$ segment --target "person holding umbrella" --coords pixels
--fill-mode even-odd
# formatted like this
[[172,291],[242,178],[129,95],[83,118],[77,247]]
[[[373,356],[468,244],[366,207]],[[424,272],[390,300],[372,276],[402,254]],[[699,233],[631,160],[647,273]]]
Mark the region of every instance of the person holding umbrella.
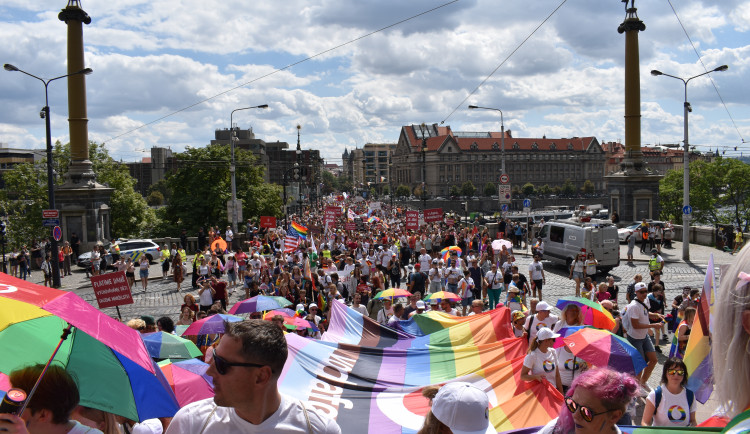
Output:
[[541,327],[537,333],[535,338],[531,343],[527,354],[524,360],[521,372],[521,380],[526,381],[547,381],[554,385],[563,394],[562,382],[558,368],[558,361],[553,346],[555,339],[561,335],[553,332],[552,330],[546,327]]

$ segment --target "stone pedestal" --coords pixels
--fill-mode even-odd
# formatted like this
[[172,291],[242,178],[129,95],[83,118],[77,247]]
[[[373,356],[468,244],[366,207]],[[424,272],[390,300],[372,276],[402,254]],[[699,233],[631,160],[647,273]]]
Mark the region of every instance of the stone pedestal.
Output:
[[660,210],[659,205],[659,182],[663,176],[649,173],[637,174],[619,172],[605,177],[607,184],[607,189],[610,196],[610,213],[617,211],[623,224],[631,222],[639,222],[645,219],[658,219]]
[[108,203],[113,189],[97,185],[97,187],[61,188],[56,190],[56,205],[60,211],[61,225],[63,232],[63,239],[69,240],[73,232],[77,234],[81,242],[80,247],[80,253],[86,252],[99,241],[105,241],[110,239],[110,227],[111,217]]

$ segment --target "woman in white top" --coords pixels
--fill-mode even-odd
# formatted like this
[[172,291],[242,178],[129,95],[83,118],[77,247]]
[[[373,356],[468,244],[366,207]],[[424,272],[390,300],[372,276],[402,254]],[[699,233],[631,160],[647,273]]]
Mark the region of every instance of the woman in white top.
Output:
[[583,317],[581,309],[578,305],[572,304],[567,304],[563,309],[561,313],[561,319],[554,325],[553,330],[556,333],[563,328],[570,327],[579,326],[583,325]]
[[593,252],[590,252],[585,262],[586,266],[586,272],[584,277],[590,277],[594,280],[597,270],[598,261],[597,261]]
[[535,338],[531,343],[527,354],[524,360],[521,375],[521,380],[526,381],[542,381],[545,379],[552,384],[562,393],[562,384],[560,374],[558,368],[558,361],[553,346],[555,339],[561,335],[555,333],[547,327],[543,327],[539,329]]
[[144,291],[144,293],[147,289],[148,284],[149,268],[149,262],[148,258],[144,255],[141,260],[139,264],[139,273]]
[[671,358],[665,362],[660,386],[650,392],[646,399],[646,403],[641,422],[643,426],[654,426],[673,427],[692,426],[696,425],[695,413],[696,409],[693,391],[688,390],[685,386],[688,380],[686,364],[681,359]]
[[575,280],[576,285],[575,294],[576,292],[576,297],[580,297],[580,288],[581,282],[584,278],[584,274],[585,256],[581,253],[576,256],[576,258],[571,265],[570,270],[569,278]]

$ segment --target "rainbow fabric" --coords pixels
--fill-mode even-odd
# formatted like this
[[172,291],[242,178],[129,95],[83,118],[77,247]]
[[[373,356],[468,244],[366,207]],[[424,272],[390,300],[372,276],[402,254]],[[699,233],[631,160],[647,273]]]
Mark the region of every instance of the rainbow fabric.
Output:
[[[514,338],[479,344],[473,342],[496,337],[495,329],[484,333],[474,328],[482,322],[487,327],[497,315],[479,315],[487,318],[460,322],[420,338],[379,325],[334,300],[331,304],[332,319],[329,331],[323,336],[330,340],[309,340],[293,334],[287,335],[289,357],[279,380],[281,391],[295,398],[306,400],[315,408],[336,419],[343,432],[412,433],[420,429],[429,404],[420,394],[422,387],[453,381],[466,381],[487,392],[490,402],[490,420],[495,429],[502,431],[537,425],[547,422],[557,415],[562,405],[562,395],[548,383],[520,381],[520,372],[526,350],[525,340]],[[336,338],[331,331],[349,340],[372,344],[367,346],[342,342],[333,342]],[[433,346],[431,334],[443,335],[444,340]],[[467,335],[478,331],[481,336],[475,339]],[[457,343],[446,340],[457,336]]]
[[688,371],[688,382],[687,387],[695,392],[696,399],[703,404],[708,400],[713,390],[713,368],[711,350],[711,345],[709,337],[710,317],[710,308],[715,296],[714,265],[713,254],[709,259],[700,302],[698,306],[697,311],[683,359]]
[[292,228],[296,231],[300,238],[305,239],[306,239],[308,232],[308,228],[305,226],[295,222],[291,223]]
[[[691,433],[700,433],[721,432],[721,428],[709,428],[687,427],[650,427],[628,426],[619,426],[618,426],[623,434],[677,434],[686,432]],[[541,427],[531,427],[522,429],[507,431],[503,434],[536,434]]]

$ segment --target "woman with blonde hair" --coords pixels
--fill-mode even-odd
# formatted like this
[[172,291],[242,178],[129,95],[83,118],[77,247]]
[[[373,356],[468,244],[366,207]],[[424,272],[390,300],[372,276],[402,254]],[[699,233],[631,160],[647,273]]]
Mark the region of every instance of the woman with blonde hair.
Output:
[[745,271],[750,271],[750,247],[745,246],[740,252],[735,261],[722,276],[720,287],[716,291],[714,307],[715,311],[712,315],[713,327],[716,332],[712,334],[712,348],[714,383],[715,392],[721,406],[731,420],[724,432],[733,433],[747,432],[750,428],[750,275]]
[[579,326],[583,325],[583,315],[580,306],[571,303],[563,307],[559,321],[554,325],[553,330],[556,334],[562,328],[570,327]]

